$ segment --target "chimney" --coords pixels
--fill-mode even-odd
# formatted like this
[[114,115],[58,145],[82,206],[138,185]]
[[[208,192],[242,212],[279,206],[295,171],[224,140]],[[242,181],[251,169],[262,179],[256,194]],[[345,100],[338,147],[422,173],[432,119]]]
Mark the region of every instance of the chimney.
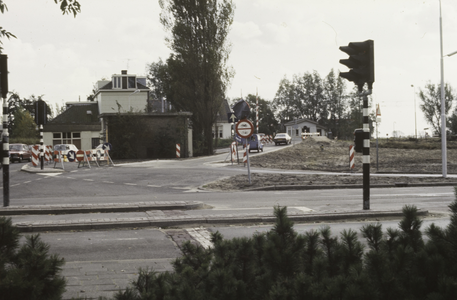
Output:
[[127,70],[121,70],[121,74],[123,75],[127,75]]

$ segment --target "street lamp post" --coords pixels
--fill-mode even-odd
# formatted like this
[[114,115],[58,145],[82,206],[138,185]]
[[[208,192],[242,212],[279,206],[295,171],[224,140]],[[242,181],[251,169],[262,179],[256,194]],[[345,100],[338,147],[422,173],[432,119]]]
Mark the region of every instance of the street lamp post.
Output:
[[415,94],[415,90],[414,85],[411,85],[411,87],[413,87],[414,104],[414,108],[415,120],[415,137],[417,140],[417,125],[416,110],[416,105]]

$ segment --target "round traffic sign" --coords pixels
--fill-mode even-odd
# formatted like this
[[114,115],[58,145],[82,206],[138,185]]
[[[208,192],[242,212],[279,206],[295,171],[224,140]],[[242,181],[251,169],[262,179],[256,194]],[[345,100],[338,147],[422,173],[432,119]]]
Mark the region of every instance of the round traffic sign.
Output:
[[71,150],[69,151],[68,151],[67,155],[66,155],[69,162],[74,162],[76,158],[76,154],[75,151]]
[[253,123],[246,119],[242,119],[244,120],[240,120],[236,125],[236,131],[239,136],[243,138],[247,138],[251,136],[252,135],[254,131],[254,128]]
[[78,150],[76,154],[76,159],[79,163],[80,162],[84,160],[84,151],[80,150]]

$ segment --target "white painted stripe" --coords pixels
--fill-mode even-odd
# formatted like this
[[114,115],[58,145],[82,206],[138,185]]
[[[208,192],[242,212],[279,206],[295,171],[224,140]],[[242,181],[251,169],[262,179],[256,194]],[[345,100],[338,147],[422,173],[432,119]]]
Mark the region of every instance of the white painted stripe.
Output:
[[366,132],[370,132],[369,125],[370,124],[364,123],[363,126],[363,131]]
[[95,180],[91,179],[82,179],[85,181],[93,182]]
[[138,184],[132,183],[123,183],[126,185],[136,186]]
[[115,184],[113,183],[115,182],[107,181],[103,181],[103,183]]
[[369,148],[370,146],[370,140],[368,139],[364,139],[363,142],[363,147],[365,148]]
[[369,116],[369,109],[367,108],[363,108],[363,116]]
[[207,229],[203,228],[191,228],[185,230],[198,242],[205,248],[208,249],[212,247],[213,247],[213,245],[210,239],[211,239],[211,234]]
[[370,155],[363,155],[362,158],[362,163],[365,164],[370,164]]

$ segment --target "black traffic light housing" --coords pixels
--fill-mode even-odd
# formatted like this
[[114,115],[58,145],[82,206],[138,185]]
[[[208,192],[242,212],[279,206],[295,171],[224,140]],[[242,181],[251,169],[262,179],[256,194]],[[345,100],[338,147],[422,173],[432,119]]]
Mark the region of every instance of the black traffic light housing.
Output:
[[35,123],[38,125],[46,125],[47,121],[47,106],[46,102],[42,100],[39,100],[35,102]]
[[8,74],[7,59],[7,55],[3,54],[0,54],[0,86],[1,94],[2,98],[6,98],[8,93]]
[[364,141],[363,134],[364,133],[363,129],[355,129],[354,132],[354,148],[355,152],[363,152],[363,139]]
[[339,76],[355,83],[358,87],[359,92],[362,92],[364,84],[367,83],[368,85],[368,89],[371,90],[374,79],[374,40],[367,40],[363,42],[352,42],[347,45],[349,46],[342,46],[338,48],[349,55],[349,59],[341,59],[339,62],[347,67],[351,70],[348,72],[340,72]]

